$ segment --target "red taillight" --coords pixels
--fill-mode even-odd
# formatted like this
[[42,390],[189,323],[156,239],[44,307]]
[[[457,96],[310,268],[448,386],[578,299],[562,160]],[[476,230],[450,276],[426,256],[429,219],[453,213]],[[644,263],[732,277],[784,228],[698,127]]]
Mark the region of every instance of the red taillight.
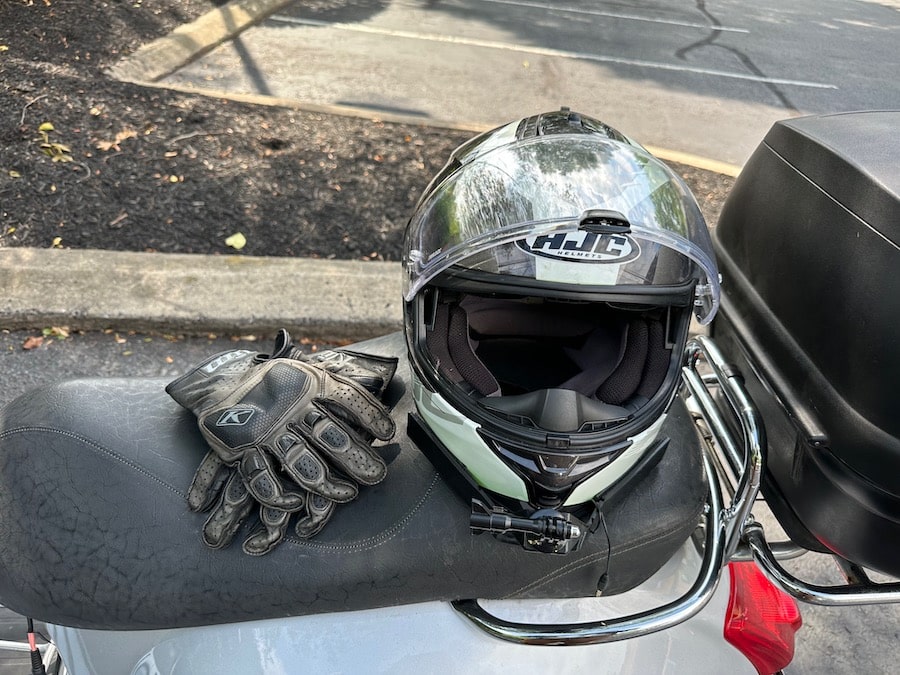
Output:
[[802,621],[798,607],[793,598],[772,584],[753,562],[733,562],[728,564],[731,580],[731,590],[724,630],[725,639],[743,653],[762,675],[775,673],[787,666],[794,657],[794,635],[801,627]]

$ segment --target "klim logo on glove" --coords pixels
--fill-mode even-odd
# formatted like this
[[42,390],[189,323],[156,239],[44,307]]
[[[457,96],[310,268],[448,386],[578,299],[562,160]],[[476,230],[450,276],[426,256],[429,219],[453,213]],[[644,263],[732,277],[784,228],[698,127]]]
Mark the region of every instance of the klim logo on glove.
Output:
[[248,408],[232,408],[222,413],[216,423],[217,427],[228,426],[242,426],[248,423],[254,414],[256,409]]

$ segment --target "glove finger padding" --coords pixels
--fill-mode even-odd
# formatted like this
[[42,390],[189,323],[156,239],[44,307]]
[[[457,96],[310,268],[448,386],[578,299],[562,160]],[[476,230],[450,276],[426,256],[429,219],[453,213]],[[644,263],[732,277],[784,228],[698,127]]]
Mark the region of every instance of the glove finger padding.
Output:
[[365,389],[351,380],[329,373],[327,377],[323,376],[320,381],[320,390],[315,399],[321,409],[336,414],[353,427],[380,440],[388,440],[393,437],[395,430],[394,422],[386,408]]
[[[238,464],[238,471],[251,495],[262,505],[287,511],[296,511],[302,509],[305,503],[305,496],[303,491],[289,488],[279,476],[273,463],[263,451],[254,448],[248,451],[243,455]],[[354,497],[356,493],[355,487],[351,486]]]
[[[259,514],[260,526],[243,542],[242,549],[246,554],[256,556],[265,555],[279,545],[286,535],[292,513],[264,506],[260,506]],[[295,532],[300,538],[307,539],[313,537],[321,531],[330,519],[336,507],[335,502],[314,494],[309,494],[304,514],[300,516],[295,527]]]
[[[223,462],[214,451],[210,451],[204,458],[193,479],[188,494],[188,504],[192,511],[201,512],[216,506],[204,526],[203,540],[212,548],[220,548],[229,544],[243,523],[249,516],[255,504],[253,500],[260,501],[257,495],[261,481],[258,476],[248,480],[242,472]],[[271,479],[274,485],[270,490],[276,492],[282,503],[291,507],[291,511],[277,509],[260,504],[260,517],[266,527],[268,543],[261,543],[257,535],[251,535],[254,541],[244,544],[245,551],[254,555],[261,555],[267,552],[281,541],[287,528],[291,513],[302,509],[306,502],[305,494],[299,490],[290,490],[281,479],[276,476]],[[267,511],[285,514],[281,518],[284,522],[274,526],[271,512],[264,520],[263,513]],[[280,529],[280,535],[274,534],[273,530]],[[257,486],[257,491],[251,490],[249,486]]]
[[279,460],[283,469],[291,479],[304,489],[332,500],[344,503],[353,500],[358,494],[357,486],[351,482],[336,477],[317,453],[312,450],[295,425],[288,427],[298,433],[283,433],[271,450]]
[[238,530],[255,506],[255,502],[237,472],[233,472],[222,490],[218,502],[203,527],[203,542],[211,548],[217,549],[228,545]]
[[188,503],[191,510],[197,512],[207,511],[221,495],[224,485],[233,472],[232,467],[222,461],[214,450],[210,450],[204,457],[193,478],[188,493]]
[[[312,442],[314,446],[349,477],[365,485],[373,485],[383,480],[386,474],[386,466],[384,462],[359,435],[320,412],[313,412],[306,416],[302,431]],[[346,501],[317,490],[312,491],[337,501]]]
[[265,555],[277,546],[283,539],[287,531],[291,514],[290,512],[264,506],[260,506],[259,517],[262,527],[258,528],[243,542],[242,549],[246,554],[257,556]]
[[323,529],[334,513],[336,506],[335,502],[324,498],[318,495],[311,494],[308,500],[306,510],[306,514],[301,516],[298,520],[295,527],[295,531],[298,536],[304,539],[311,538],[317,534]]

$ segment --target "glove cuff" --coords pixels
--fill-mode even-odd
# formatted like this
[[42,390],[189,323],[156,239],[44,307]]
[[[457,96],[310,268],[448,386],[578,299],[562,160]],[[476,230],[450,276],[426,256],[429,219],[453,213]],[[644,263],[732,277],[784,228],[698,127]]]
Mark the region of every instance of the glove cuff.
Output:
[[229,350],[215,355],[198,364],[195,368],[168,384],[165,390],[176,402],[199,416],[202,412],[216,404],[223,391],[229,391],[252,365],[255,353],[248,350]]

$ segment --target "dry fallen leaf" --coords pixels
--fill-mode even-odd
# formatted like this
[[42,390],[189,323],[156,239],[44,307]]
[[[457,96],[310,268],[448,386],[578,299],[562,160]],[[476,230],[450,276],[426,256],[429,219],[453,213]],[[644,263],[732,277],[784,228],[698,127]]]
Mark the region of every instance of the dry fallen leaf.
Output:
[[126,140],[137,137],[137,132],[131,129],[126,128],[116,134],[114,139],[110,141],[104,140],[98,140],[95,144],[98,149],[104,151],[114,150],[117,151],[121,151],[120,143]]
[[44,340],[43,336],[30,336],[23,342],[22,349],[26,350],[30,350],[35,349],[39,347],[43,344]]
[[52,327],[43,329],[42,333],[44,337],[54,337],[62,339],[68,338],[70,334],[70,330],[68,326],[52,326]]

